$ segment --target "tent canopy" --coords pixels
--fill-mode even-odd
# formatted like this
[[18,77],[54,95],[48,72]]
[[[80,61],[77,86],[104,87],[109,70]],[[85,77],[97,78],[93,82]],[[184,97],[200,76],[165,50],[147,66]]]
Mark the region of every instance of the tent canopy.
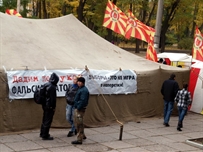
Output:
[[32,70],[48,68],[49,69],[59,69],[80,68],[84,68],[86,64],[91,69],[107,70],[124,69],[131,69],[137,71],[148,71],[157,69],[161,66],[165,69],[174,69],[174,67],[170,67],[152,62],[132,54],[108,42],[90,30],[73,16],[72,14],[59,18],[42,20],[33,19],[17,18],[6,14],[0,13],[0,21],[1,19],[0,29],[4,29],[0,33],[1,40],[0,44],[1,70],[3,65],[8,70],[12,69],[17,70],[28,68]]

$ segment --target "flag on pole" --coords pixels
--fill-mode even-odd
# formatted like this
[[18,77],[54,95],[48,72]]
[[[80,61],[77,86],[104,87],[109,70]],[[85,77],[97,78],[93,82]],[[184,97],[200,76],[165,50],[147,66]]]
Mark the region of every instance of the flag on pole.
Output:
[[110,1],[108,1],[106,8],[106,9],[103,22],[103,26],[108,28],[119,34],[125,35],[125,30],[127,22],[127,18],[128,19],[126,15],[115,5]]
[[[202,95],[203,82],[202,82],[203,80],[201,79],[200,78],[203,73],[203,67],[198,67],[200,68],[191,68],[190,74],[189,85],[188,89],[191,93],[192,99],[192,103],[190,107],[189,108],[191,111],[203,114],[203,93]],[[194,39],[192,55],[193,59],[195,59],[203,62],[203,36],[201,32],[200,32],[198,28],[196,28]]]
[[7,9],[5,12],[6,14],[16,16],[22,18],[21,14],[16,11],[17,10],[11,9]]
[[126,29],[125,34],[125,36],[128,40],[131,37],[133,37],[141,40],[147,42],[149,42],[150,38],[154,37],[155,33],[155,29],[153,29],[153,28],[146,25],[137,19],[129,9],[128,16],[128,20]]
[[197,26],[195,33],[193,47],[193,53],[192,55],[194,59],[198,60],[203,61],[203,35],[199,30]]
[[153,38],[149,38],[148,46],[146,54],[146,59],[156,62],[157,62],[157,55],[156,51],[154,47],[154,39]]

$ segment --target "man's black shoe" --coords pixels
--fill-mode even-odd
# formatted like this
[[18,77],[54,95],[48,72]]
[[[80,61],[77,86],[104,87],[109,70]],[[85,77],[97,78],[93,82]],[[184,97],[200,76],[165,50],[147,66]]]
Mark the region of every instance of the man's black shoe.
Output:
[[181,128],[177,128],[178,131],[182,131]]
[[84,140],[88,138],[86,137],[85,135],[83,138]]
[[75,140],[77,141],[73,141],[70,143],[75,144],[82,144],[82,142]]
[[70,131],[69,132],[67,135],[67,137],[71,137],[75,135],[72,133],[74,132]]
[[[40,133],[39,137],[43,138],[42,137],[42,134]],[[50,135],[51,134],[48,134],[48,138]]]
[[42,140],[53,140],[54,138],[50,136],[45,138],[42,137]]
[[167,123],[163,123],[163,125],[165,125],[167,127],[171,126]]

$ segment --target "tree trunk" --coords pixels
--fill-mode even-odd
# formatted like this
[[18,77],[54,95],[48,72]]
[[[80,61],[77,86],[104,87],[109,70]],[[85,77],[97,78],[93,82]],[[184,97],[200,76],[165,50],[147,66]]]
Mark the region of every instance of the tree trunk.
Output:
[[32,7],[33,11],[32,15],[34,16],[38,16],[35,14],[37,14],[36,10],[37,12],[37,5],[36,7],[34,1],[32,1]]
[[46,0],[42,0],[43,13],[43,18],[46,19],[47,17],[47,13],[46,4]]
[[61,10],[62,15],[66,15],[67,12],[66,7],[66,2],[64,2],[62,8],[62,12]]
[[38,17],[39,11],[39,0],[37,0],[36,3],[36,9],[35,16]]
[[78,20],[80,20],[82,22],[84,18],[83,12],[86,1],[87,0],[79,0],[79,5],[77,9]]
[[162,25],[162,29],[160,39],[161,43],[159,44],[161,44],[160,48],[161,46],[161,52],[164,52],[165,48],[165,44],[166,36],[165,36],[168,29],[170,25],[170,23],[173,19],[175,15],[176,11],[177,8],[180,2],[180,0],[177,0],[173,2],[171,6],[167,7],[165,13],[166,11],[165,15],[166,14]]
[[135,53],[140,53],[139,47],[141,43],[141,40],[137,39],[136,40],[136,44]]
[[153,14],[154,14],[155,6],[156,8],[156,3],[154,1],[152,9],[149,14],[148,20],[146,21],[146,25],[150,26],[150,24],[149,24]]
[[142,6],[144,9],[142,11],[142,21],[144,24],[147,16],[147,12],[146,7],[148,4],[149,3],[148,0],[143,0],[142,2]]
[[163,53],[165,51],[165,47],[166,35],[164,33],[163,35],[161,31],[160,41],[159,45],[160,44],[159,48],[161,48],[160,52]]
[[38,0],[38,13],[40,20],[42,18],[41,7],[41,0]]
[[133,6],[131,1],[129,9],[132,13],[133,9]]

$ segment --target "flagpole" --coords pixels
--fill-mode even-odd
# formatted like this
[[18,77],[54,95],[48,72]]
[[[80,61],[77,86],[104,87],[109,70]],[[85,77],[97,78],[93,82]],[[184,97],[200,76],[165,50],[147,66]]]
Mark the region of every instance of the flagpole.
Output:
[[20,0],[17,0],[17,11],[19,14],[20,10]]
[[162,21],[163,7],[163,1],[165,0],[159,0],[158,2],[158,6],[156,18],[155,34],[154,39],[154,47],[157,53],[159,53],[159,45],[160,41],[161,27]]

